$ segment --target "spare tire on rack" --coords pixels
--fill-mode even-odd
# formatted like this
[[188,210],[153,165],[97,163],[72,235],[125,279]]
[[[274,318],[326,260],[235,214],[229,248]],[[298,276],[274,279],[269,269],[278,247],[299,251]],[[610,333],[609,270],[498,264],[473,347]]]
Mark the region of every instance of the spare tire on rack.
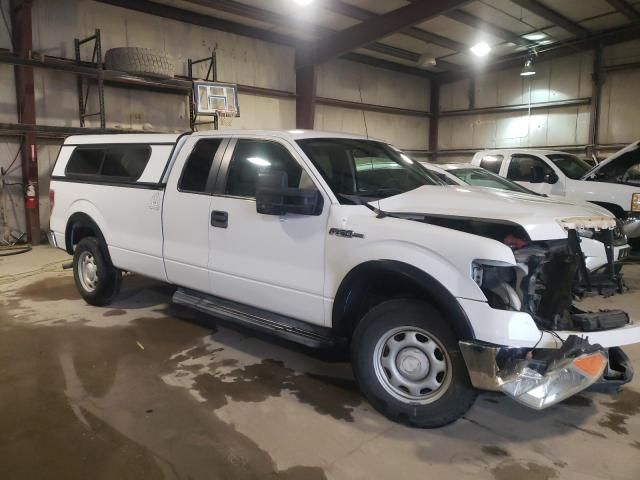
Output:
[[128,47],[111,48],[106,52],[105,59],[105,68],[112,70],[117,70],[139,75],[151,76],[163,78],[172,78],[175,74],[175,66],[172,59],[168,54],[158,51],[146,48]]

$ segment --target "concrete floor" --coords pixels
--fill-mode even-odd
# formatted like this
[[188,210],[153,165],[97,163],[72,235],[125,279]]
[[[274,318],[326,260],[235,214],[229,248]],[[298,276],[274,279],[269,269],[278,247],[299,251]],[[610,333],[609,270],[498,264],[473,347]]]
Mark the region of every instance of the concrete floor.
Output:
[[[59,268],[68,258],[64,253],[44,246],[22,255],[0,259],[0,478],[5,479],[391,479],[436,478],[517,480],[568,479],[640,479],[640,376],[616,396],[587,392],[542,412],[531,411],[498,394],[482,394],[465,418],[440,430],[414,430],[389,422],[371,409],[355,388],[348,364],[285,343],[224,326],[206,318],[169,308],[170,288],[135,276],[125,277],[123,291],[116,303],[108,308],[89,307],[77,295],[71,272]],[[626,308],[640,320],[640,266],[625,266],[632,292],[593,304]],[[626,349],[640,370],[640,346]]]

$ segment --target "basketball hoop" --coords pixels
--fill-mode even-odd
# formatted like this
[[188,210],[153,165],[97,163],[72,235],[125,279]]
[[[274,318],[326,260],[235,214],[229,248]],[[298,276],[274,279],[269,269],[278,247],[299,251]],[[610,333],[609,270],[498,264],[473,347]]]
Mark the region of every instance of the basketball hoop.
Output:
[[195,119],[199,116],[210,116],[217,117],[220,125],[227,127],[231,125],[234,117],[240,117],[237,90],[237,85],[227,83],[204,81],[194,81],[193,84],[194,97],[193,102]]
[[217,111],[218,119],[221,125],[227,127],[231,126],[234,118],[236,117],[236,114],[232,112],[224,111],[219,111],[218,113]]

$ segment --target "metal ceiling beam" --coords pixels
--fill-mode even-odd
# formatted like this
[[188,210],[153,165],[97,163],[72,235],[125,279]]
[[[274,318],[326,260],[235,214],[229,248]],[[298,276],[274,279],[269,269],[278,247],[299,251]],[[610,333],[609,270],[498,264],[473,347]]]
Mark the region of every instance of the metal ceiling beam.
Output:
[[578,24],[560,14],[554,10],[541,3],[537,0],[510,0],[515,4],[535,14],[564,29],[578,37],[584,37],[588,35],[589,31]]
[[428,78],[433,78],[436,74],[432,72],[396,63],[378,58],[351,52],[340,57],[340,58],[376,67],[417,76]]
[[268,10],[241,3],[234,0],[183,0],[189,3],[205,7],[261,22],[287,28],[296,33],[315,36],[319,36],[326,35],[330,30],[316,24],[306,21],[291,17],[284,16],[278,13]]
[[[466,52],[469,46],[446,37],[441,36],[416,27],[408,27],[399,31],[404,35],[436,45],[458,52]],[[379,14],[366,10],[338,0],[322,0],[317,4],[324,9],[358,20],[365,21],[380,16]]]
[[535,45],[535,43],[528,40],[511,31],[485,21],[462,10],[454,10],[447,13],[446,16],[456,21],[472,27],[482,32],[485,32],[496,37],[520,46],[530,47]]
[[640,22],[640,13],[632,6],[625,0],[607,0],[608,3],[618,11],[627,17],[630,21],[635,22]]
[[470,2],[468,0],[420,0],[385,14],[372,18],[354,26],[335,33],[329,38],[315,42],[311,48],[297,59],[304,64],[316,64],[325,62],[355,49],[360,48],[380,38],[402,30],[402,29],[443,14],[453,9]]
[[[640,25],[632,25],[625,28],[612,29],[598,34],[592,35],[585,39],[582,38],[567,42],[560,42],[550,45],[546,45],[537,49],[538,54],[536,61],[545,61],[591,50],[601,45],[608,45],[640,39]],[[499,58],[494,61],[486,63],[481,68],[471,67],[454,72],[446,72],[436,75],[443,82],[450,82],[469,77],[489,69],[493,71],[522,67],[524,59],[529,55],[526,51]]]
[[157,16],[207,28],[226,32],[279,44],[291,46],[295,46],[295,38],[274,32],[208,16],[203,14],[145,0],[95,0],[99,2]]
[[[213,17],[163,4],[159,4],[148,0],[95,0],[99,2],[181,22],[230,33],[296,48],[304,41],[294,37]],[[408,67],[388,61],[379,61],[375,58],[362,55],[352,55],[347,59],[360,63],[371,64],[375,62],[378,67],[420,76],[430,76],[428,72],[415,68]],[[414,53],[399,49],[391,51],[394,47],[374,43],[365,47],[372,51],[414,61],[418,57]]]
[[[231,0],[185,0],[189,3],[195,4],[224,12],[229,13],[284,28],[290,29],[298,34],[307,35],[311,35],[317,37],[331,37],[336,31],[310,22],[287,16],[282,15],[278,13],[255,7]],[[369,50],[389,56],[414,62],[418,60],[420,55],[410,51],[376,42],[374,42],[363,47]],[[306,43],[307,41],[298,39],[298,43]]]

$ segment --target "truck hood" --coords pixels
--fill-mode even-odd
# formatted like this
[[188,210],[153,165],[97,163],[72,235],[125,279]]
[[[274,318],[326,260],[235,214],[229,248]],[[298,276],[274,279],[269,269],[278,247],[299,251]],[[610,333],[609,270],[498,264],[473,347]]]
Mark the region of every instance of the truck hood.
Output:
[[587,172],[580,180],[588,180],[604,166],[614,162],[628,153],[637,150],[640,146],[640,141],[636,141],[611,155]]
[[467,186],[455,187],[423,186],[414,190],[377,201],[370,202],[371,206],[387,213],[428,215],[499,221],[512,223],[522,226],[533,241],[559,239],[566,238],[566,228],[615,228],[615,218],[600,215],[598,211],[587,207],[553,199],[531,195],[515,194],[501,190]]
[[463,188],[472,188],[477,191],[493,191],[498,190],[503,192],[515,199],[520,199],[527,200],[531,199],[536,200],[541,198],[551,200],[559,206],[566,205],[578,206],[584,208],[585,212],[589,212],[589,215],[593,215],[606,216],[614,218],[616,217],[608,210],[596,204],[573,198],[574,199],[569,200],[565,197],[557,195],[542,195],[535,193],[527,193],[496,189],[491,187],[473,187],[465,185]]

